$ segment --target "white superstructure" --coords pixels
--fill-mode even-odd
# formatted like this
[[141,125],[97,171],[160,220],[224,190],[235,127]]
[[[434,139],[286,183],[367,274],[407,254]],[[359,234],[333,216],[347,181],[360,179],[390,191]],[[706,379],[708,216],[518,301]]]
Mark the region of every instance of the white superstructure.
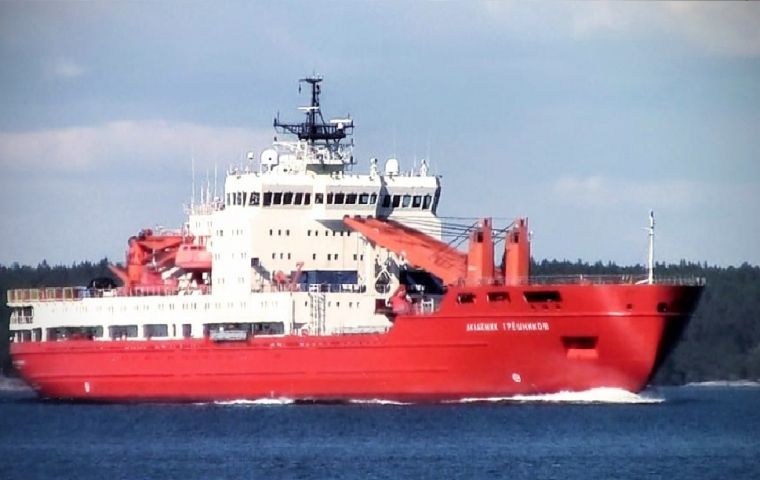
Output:
[[343,216],[370,216],[393,219],[440,238],[442,226],[436,215],[441,179],[430,174],[425,160],[417,170],[402,172],[396,159],[367,161],[367,173],[353,174],[354,161],[350,147],[340,142],[354,127],[351,119],[323,122],[319,106],[319,78],[306,78],[312,89],[312,103],[306,110],[307,122],[287,125],[275,120],[275,127],[299,138],[291,142],[276,142],[252,161],[252,167],[245,170],[232,169],[227,172],[222,199],[205,198],[187,207],[188,219],[182,234],[193,238],[193,244],[211,254],[211,270],[201,274],[174,269],[164,274],[173,281],[171,288],[155,287],[128,292],[118,289],[49,289],[9,292],[8,302],[12,309],[11,328],[14,341],[50,340],[83,333],[96,339],[174,339],[237,331],[243,328],[254,334],[330,334],[386,330],[391,325],[383,306],[398,283],[399,269],[405,260],[372,244],[342,223]]

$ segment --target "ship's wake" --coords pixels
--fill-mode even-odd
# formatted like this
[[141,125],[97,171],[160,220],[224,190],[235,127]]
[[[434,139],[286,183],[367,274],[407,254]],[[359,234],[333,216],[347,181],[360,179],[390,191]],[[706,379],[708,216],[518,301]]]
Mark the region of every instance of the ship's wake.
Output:
[[446,403],[542,403],[597,404],[660,404],[666,400],[651,392],[637,394],[618,388],[601,387],[578,392],[566,391],[548,394],[518,395],[503,397],[467,398]]
[[346,402],[351,404],[368,405],[413,405],[409,402],[404,402],[391,400],[377,399],[353,399]]
[[250,400],[246,399],[241,399],[225,401],[214,401],[213,404],[223,406],[267,406],[290,405],[295,403],[295,400],[287,398],[262,398],[258,399],[254,399]]
[[[616,388],[596,388],[578,392],[562,392],[547,394],[519,395],[500,397],[476,397],[436,402],[423,401],[418,404],[465,404],[488,403],[519,404],[528,404],[533,403],[548,404],[657,404],[666,401],[663,397],[658,396],[653,392],[647,392],[639,394]],[[296,405],[337,404],[362,405],[386,405],[395,406],[414,405],[418,403],[385,399],[343,399],[339,400],[276,398],[261,398],[259,399],[242,399],[210,402],[214,405],[225,406],[273,406]],[[201,403],[198,405],[205,405],[209,403]]]

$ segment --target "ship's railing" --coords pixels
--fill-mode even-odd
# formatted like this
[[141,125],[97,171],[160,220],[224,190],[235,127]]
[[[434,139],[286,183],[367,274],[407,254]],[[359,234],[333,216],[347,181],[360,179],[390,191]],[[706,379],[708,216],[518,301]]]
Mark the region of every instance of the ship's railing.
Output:
[[320,283],[318,284],[285,284],[279,285],[275,284],[269,285],[267,284],[253,290],[256,292],[298,292],[321,293],[362,293],[366,291],[366,286],[359,284],[338,284]]
[[55,287],[20,289],[11,289],[7,291],[7,303],[51,302],[56,301],[77,301],[87,298],[96,298],[146,296],[206,295],[211,293],[211,287],[207,285],[193,287],[183,288],[164,286],[145,286],[129,288],[122,287],[111,289],[98,289],[82,287]]
[[[475,285],[492,285],[496,286],[505,285],[560,285],[575,284],[584,285],[589,284],[596,285],[619,284],[644,284],[649,282],[646,274],[574,274],[572,275],[542,275],[505,282],[503,278],[483,279]],[[670,285],[701,286],[706,284],[705,277],[687,276],[654,276],[654,284],[661,285]]]
[[[648,278],[646,274],[592,275],[582,274],[572,275],[539,275],[512,280],[505,283],[503,278],[485,278],[478,281],[469,281],[460,285],[477,286],[490,285],[494,286],[511,285],[515,286],[526,285],[635,285],[648,283]],[[654,285],[706,285],[705,277],[688,276],[654,276]]]
[[[629,274],[611,275],[595,275],[577,274],[575,275],[553,275],[537,276],[531,277],[528,283],[542,285],[547,284],[641,284],[648,283],[648,279],[647,275],[633,275]],[[663,285],[705,285],[705,277],[685,276],[672,276],[662,277],[654,276],[654,284]]]

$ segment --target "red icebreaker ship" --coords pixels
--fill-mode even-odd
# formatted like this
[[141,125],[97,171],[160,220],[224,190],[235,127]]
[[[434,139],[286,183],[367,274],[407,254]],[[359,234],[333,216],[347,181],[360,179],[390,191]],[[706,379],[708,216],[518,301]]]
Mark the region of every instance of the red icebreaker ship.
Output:
[[[89,286],[10,290],[12,359],[23,379],[44,397],[93,401],[200,401],[274,398],[311,401],[370,399],[419,402],[501,397],[609,387],[636,392],[642,390],[682,334],[703,288],[701,279],[656,279],[652,271],[650,225],[650,272],[640,278],[595,276],[544,278],[531,276],[528,219],[520,218],[500,230],[487,218],[468,225],[452,225],[436,214],[441,185],[423,161],[416,171],[402,172],[396,159],[387,160],[382,170],[372,158],[369,174],[354,174],[351,146],[342,142],[354,129],[350,117],[324,121],[319,103],[321,77],[304,78],[312,93],[304,123],[273,122],[278,132],[295,135],[297,140],[276,142],[245,168],[228,170],[222,197],[214,197],[208,185],[187,208],[188,222],[178,231],[144,230],[130,240],[124,266],[111,266],[122,287],[109,278],[94,279]],[[451,246],[460,239],[469,240],[465,252]]]

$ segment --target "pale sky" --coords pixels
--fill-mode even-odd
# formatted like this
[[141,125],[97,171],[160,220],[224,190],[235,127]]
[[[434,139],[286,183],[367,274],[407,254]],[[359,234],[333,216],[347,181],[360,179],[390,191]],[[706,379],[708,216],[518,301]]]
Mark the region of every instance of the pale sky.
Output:
[[654,209],[657,221],[656,259],[663,261],[691,260],[721,265],[760,264],[760,3],[432,2],[182,2],[0,2],[0,264],[66,263],[107,257],[121,262],[127,238],[146,226],[180,227],[191,190],[191,164],[194,157],[197,182],[243,160],[247,151],[261,152],[272,139],[271,118],[300,119],[296,107],[307,102],[297,91],[297,79],[315,72],[324,76],[322,104],[328,117],[350,113],[355,120],[357,171],[368,172],[370,158],[398,157],[404,169],[425,157],[443,178],[442,216],[530,217],[534,257],[636,264],[646,260],[648,209]]

